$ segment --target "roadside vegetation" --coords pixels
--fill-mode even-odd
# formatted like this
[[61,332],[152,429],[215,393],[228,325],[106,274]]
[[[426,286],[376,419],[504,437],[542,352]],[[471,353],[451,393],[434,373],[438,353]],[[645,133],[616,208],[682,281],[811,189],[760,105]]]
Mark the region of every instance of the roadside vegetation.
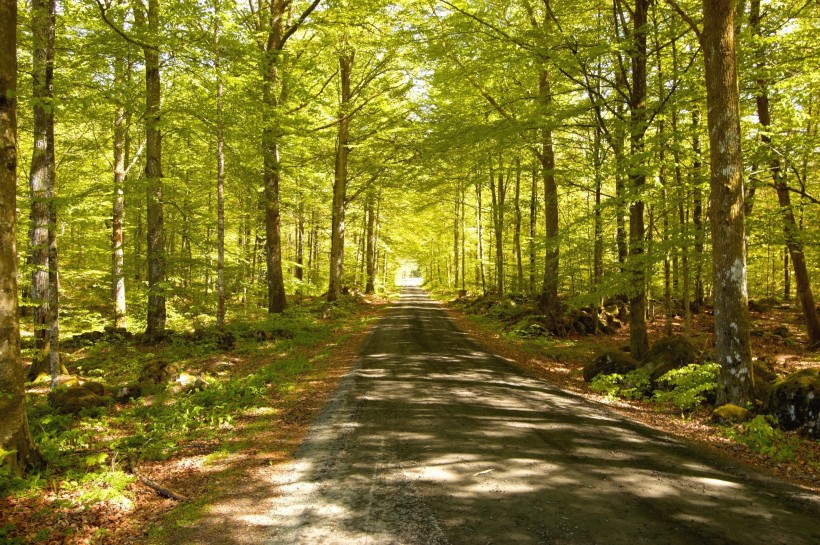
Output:
[[[759,469],[815,491],[820,490],[820,443],[813,437],[813,429],[790,425],[771,412],[773,393],[790,377],[818,367],[820,356],[806,348],[799,311],[786,304],[770,305],[752,312],[753,343],[756,387],[756,400],[745,407],[715,406],[720,369],[711,352],[713,326],[709,308],[694,316],[691,335],[685,343],[681,335],[666,336],[664,319],[649,320],[649,332],[655,346],[665,346],[667,359],[678,358],[681,363],[662,373],[653,373],[649,366],[636,364],[629,356],[629,333],[627,324],[595,333],[575,329],[562,335],[548,332],[535,302],[521,296],[499,298],[489,295],[450,298],[447,306],[452,317],[466,330],[479,335],[488,348],[564,388],[606,405],[632,419],[720,450],[724,454],[755,466]],[[675,317],[674,333],[683,332],[682,317]],[[607,322],[606,310],[601,308],[601,326]],[[566,314],[576,316],[589,310],[575,309]],[[447,290],[438,290],[438,296],[447,300]],[[678,351],[669,352],[669,338]],[[601,359],[611,357],[607,367]],[[692,352],[681,357],[688,347]]]
[[[63,360],[70,374],[62,377],[64,384],[50,393],[48,380],[29,384],[27,400],[32,435],[46,463],[41,470],[21,479],[8,472],[0,473],[0,543],[120,543],[135,539],[150,527],[150,523],[179,504],[185,512],[204,502],[220,473],[231,473],[239,461],[260,450],[260,431],[273,428],[278,445],[266,455],[285,459],[296,447],[302,434],[344,365],[352,362],[334,359],[334,350],[364,329],[377,310],[379,300],[349,296],[332,303],[309,297],[280,314],[249,311],[232,317],[223,333],[209,326],[169,331],[163,342],[149,342],[140,336],[114,330],[87,332],[66,339]],[[64,397],[59,392],[77,392]]]

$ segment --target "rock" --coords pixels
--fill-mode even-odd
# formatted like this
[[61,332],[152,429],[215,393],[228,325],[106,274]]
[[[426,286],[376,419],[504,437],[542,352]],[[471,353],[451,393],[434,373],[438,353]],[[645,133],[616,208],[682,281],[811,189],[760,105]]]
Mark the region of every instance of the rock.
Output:
[[142,385],[138,384],[128,384],[117,389],[115,393],[114,398],[117,403],[126,403],[132,400],[141,397],[143,393]]
[[748,421],[751,417],[751,412],[745,408],[730,404],[725,404],[715,409],[712,413],[710,419],[713,423],[720,424],[728,424],[744,422]]
[[799,371],[774,384],[766,404],[766,411],[774,415],[782,427],[788,430],[800,429],[803,434],[815,439],[820,439],[820,368],[812,368]]
[[591,382],[594,378],[600,374],[625,374],[637,368],[638,364],[628,355],[619,351],[606,351],[599,354],[583,368],[583,374],[585,382]]
[[139,376],[139,382],[150,382],[158,384],[168,381],[174,374],[174,371],[171,365],[167,362],[159,360],[153,360],[145,364],[142,369]]
[[200,377],[189,374],[190,373],[182,372],[175,380],[175,391],[182,394],[204,389],[207,388],[208,384],[205,380]]
[[641,363],[644,368],[649,372],[651,380],[655,382],[663,375],[670,370],[677,369],[696,362],[697,356],[695,349],[689,340],[681,336],[672,336],[660,340],[656,344],[652,346],[643,359]]
[[86,380],[81,381],[81,386],[90,391],[96,395],[101,397],[106,395],[106,390],[104,384],[94,381]]
[[[103,406],[110,402],[110,398],[99,395],[81,384],[58,387],[51,391],[48,395],[49,404],[62,414],[73,414],[85,409]],[[97,389],[95,385],[93,388]]]

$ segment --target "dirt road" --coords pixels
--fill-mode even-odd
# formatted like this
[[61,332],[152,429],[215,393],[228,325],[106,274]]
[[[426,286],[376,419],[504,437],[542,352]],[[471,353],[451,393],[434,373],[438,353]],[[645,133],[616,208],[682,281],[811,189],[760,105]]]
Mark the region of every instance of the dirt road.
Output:
[[546,544],[820,544],[820,503],[816,497],[736,467],[732,463],[614,415],[602,408],[521,373],[503,360],[483,351],[455,327],[419,288],[408,288],[363,346],[360,365],[348,378],[320,416],[295,463],[278,475],[278,495],[269,518],[272,544],[457,544],[541,543]]

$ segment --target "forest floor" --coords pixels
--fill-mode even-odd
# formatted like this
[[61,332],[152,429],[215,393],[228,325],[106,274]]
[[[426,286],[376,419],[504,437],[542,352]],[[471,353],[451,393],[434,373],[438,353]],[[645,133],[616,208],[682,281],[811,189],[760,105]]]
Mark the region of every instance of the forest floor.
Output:
[[[177,337],[158,345],[142,345],[138,342],[105,339],[93,345],[67,350],[64,359],[71,373],[92,376],[108,385],[136,376],[135,368],[157,359],[178,364],[176,370],[209,378],[211,387],[190,393],[167,394],[175,385],[163,386],[136,401],[83,411],[78,415],[58,415],[45,401],[46,387],[30,385],[30,427],[51,465],[25,482],[0,479],[0,545],[45,544],[125,544],[155,542],[189,542],[173,538],[222,496],[257,478],[261,470],[291,458],[319,409],[356,359],[356,349],[387,302],[378,298],[351,299],[334,306],[311,300],[291,308],[283,319],[271,321],[264,316],[238,324],[236,346],[228,351],[216,349],[207,339],[186,341]],[[187,498],[181,502],[163,497],[144,483],[142,477]]]
[[[714,449],[762,472],[820,494],[820,441],[803,440],[795,433],[778,434],[790,447],[776,456],[731,439],[732,427],[714,425],[709,421],[713,407],[704,404],[693,411],[684,412],[670,404],[641,400],[614,399],[592,392],[582,373],[583,368],[597,353],[607,350],[619,350],[629,346],[629,325],[609,335],[586,335],[572,334],[563,338],[523,338],[508,330],[503,321],[486,315],[468,312],[463,302],[451,300],[446,307],[448,314],[463,330],[480,339],[484,346],[537,376],[547,379],[565,390],[579,394],[590,400],[605,404],[618,413],[662,431]],[[820,352],[806,350],[806,337],[801,312],[789,305],[778,305],[761,312],[751,312],[752,332],[752,347],[754,358],[764,361],[781,378],[801,369],[820,366]],[[707,309],[692,316],[692,329],[690,337],[699,353],[708,355],[714,342],[712,314]],[[664,317],[660,314],[647,324],[651,342],[664,337]],[[683,319],[678,316],[673,321],[674,334],[683,334]],[[772,445],[772,453],[780,445]]]

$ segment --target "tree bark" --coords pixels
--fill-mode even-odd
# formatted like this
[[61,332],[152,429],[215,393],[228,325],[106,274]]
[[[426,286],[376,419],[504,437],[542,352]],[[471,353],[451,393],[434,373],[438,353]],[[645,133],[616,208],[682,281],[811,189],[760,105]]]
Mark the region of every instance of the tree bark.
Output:
[[516,261],[516,266],[517,272],[515,289],[519,292],[525,292],[524,279],[524,274],[522,258],[521,239],[521,232],[522,218],[520,202],[520,197],[521,175],[522,174],[520,158],[516,157],[516,175],[514,193],[514,215],[515,213],[513,244]]
[[[119,99],[115,111],[113,131],[113,150],[114,176],[112,222],[112,297],[114,306],[113,323],[113,328],[127,328],[124,264],[124,232],[123,228],[125,212],[124,190],[126,175],[126,110],[124,100]],[[118,59],[114,61],[114,89],[122,89],[125,84],[125,61]]]
[[375,191],[371,191],[367,204],[368,208],[367,230],[366,237],[366,277],[365,294],[375,294],[375,283],[377,270],[376,233],[376,198]]
[[[555,174],[555,159],[552,130],[548,127],[543,127],[541,133],[541,144],[540,157],[544,187],[545,221],[546,230],[545,234],[546,244],[544,282],[541,293],[541,306],[546,312],[558,312],[559,259],[560,253],[558,234],[559,226],[558,195]],[[553,101],[551,89],[550,75],[547,68],[542,68],[539,77],[539,98],[547,113],[551,110]]]
[[644,139],[646,128],[647,66],[646,44],[648,0],[636,0],[633,18],[632,83],[632,90],[630,102],[630,143],[631,163],[629,173],[629,179],[634,198],[630,204],[629,255],[629,270],[631,282],[629,299],[630,305],[630,344],[632,357],[638,360],[642,359],[649,347],[646,325],[646,292],[645,233],[643,192],[646,180],[646,176],[640,163],[645,148]]
[[496,187],[494,172],[491,158],[490,167],[490,181],[493,227],[494,227],[495,249],[496,288],[498,296],[503,296],[505,292],[504,258],[503,245],[504,211],[505,204],[506,186],[504,172],[503,160],[499,159],[498,179],[498,183]]
[[53,79],[55,46],[55,0],[33,0],[31,8],[32,54],[32,106],[34,142],[30,172],[31,220],[30,263],[33,268],[30,293],[33,306],[35,353],[28,375],[29,381],[41,374],[49,373],[52,350],[51,328],[52,314],[50,303],[52,299],[51,264],[49,260],[51,238],[57,236],[51,224],[53,197],[55,180]]
[[711,163],[711,213],[713,248],[712,254],[715,331],[715,358],[722,366],[717,397],[717,404],[731,403],[742,406],[754,399],[751,351],[749,333],[743,179],[738,86],[734,39],[734,0],[703,0],[704,28],[702,41],[705,64]]
[[338,123],[336,156],[333,192],[331,236],[330,271],[327,300],[333,302],[341,296],[343,274],[346,193],[348,172],[348,164],[350,129],[350,108],[352,96],[351,83],[352,71],[356,53],[352,50],[344,50],[339,57],[339,61],[341,84],[341,99]]
[[[796,293],[801,305],[807,330],[809,346],[814,347],[820,345],[820,326],[800,234],[800,229],[796,221],[786,174],[776,153],[772,152],[772,139],[768,131],[771,126],[771,116],[767,82],[760,76],[757,81],[757,94],[756,99],[758,120],[762,128],[760,139],[768,156],[769,169],[774,183],[780,207],[786,244],[795,274]],[[750,23],[754,35],[761,37],[761,25],[760,0],[752,0],[750,7]],[[762,74],[766,68],[766,54],[761,48],[756,53],[756,69]],[[788,256],[786,262],[786,286],[788,286]]]
[[14,474],[21,475],[27,469],[39,464],[41,459],[30,435],[25,408],[24,374],[20,357],[18,303],[16,237],[17,133],[16,108],[17,59],[16,55],[17,3],[12,0],[0,0],[0,450],[10,453],[0,459],[0,468],[8,468]]
[[148,271],[148,298],[146,335],[153,340],[163,337],[166,324],[166,267],[162,173],[161,96],[160,63],[159,32],[159,0],[148,0],[147,14],[138,9],[134,10],[138,25],[143,26],[154,43],[145,44],[143,48],[145,63],[146,97],[145,127],[146,137],[146,158],[145,173],[147,193],[147,249]]
[[537,185],[538,177],[535,168],[532,173],[530,197],[529,235],[529,293],[534,295],[536,288],[536,247],[535,240],[537,233],[538,190]]
[[220,42],[220,5],[218,0],[215,3],[214,30],[214,66],[216,78],[216,103],[217,169],[217,300],[216,327],[220,330],[224,329],[225,321],[225,234],[224,195],[225,171],[224,136],[224,106]]

